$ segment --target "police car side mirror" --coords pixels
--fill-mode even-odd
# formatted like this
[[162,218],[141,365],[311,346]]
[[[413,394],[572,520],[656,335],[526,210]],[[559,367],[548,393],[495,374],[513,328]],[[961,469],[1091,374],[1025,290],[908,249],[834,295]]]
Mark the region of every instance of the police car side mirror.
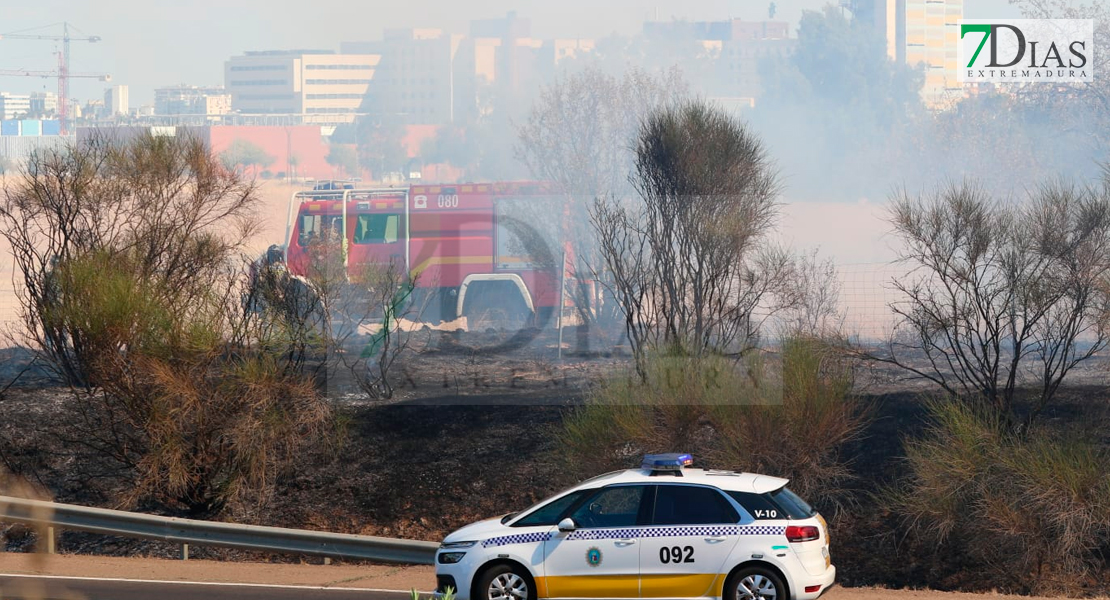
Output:
[[578,527],[572,519],[568,517],[563,519],[558,523],[558,527],[559,531],[564,532],[569,532],[573,531]]

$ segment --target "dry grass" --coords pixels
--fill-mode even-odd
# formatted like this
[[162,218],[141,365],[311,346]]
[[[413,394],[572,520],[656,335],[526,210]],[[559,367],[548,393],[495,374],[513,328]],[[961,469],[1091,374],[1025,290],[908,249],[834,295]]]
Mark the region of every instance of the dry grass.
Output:
[[559,435],[562,448],[585,473],[630,466],[646,452],[691,451],[709,466],[762,472],[791,479],[793,488],[831,512],[847,498],[842,486],[852,477],[847,463],[840,457],[840,448],[859,434],[868,410],[851,394],[853,369],[834,350],[815,340],[787,340],[778,359],[753,358],[741,366],[720,357],[651,357],[646,363],[647,381],[641,381],[632,373],[621,373],[601,383],[589,402],[568,416]]
[[923,437],[905,442],[910,475],[902,487],[892,491],[886,503],[904,517],[909,533],[942,549],[963,553],[983,570],[983,575],[1005,590],[1042,594],[1081,594],[1107,573],[1106,555],[1110,547],[1110,474],[1106,469],[1110,454],[1097,443],[1072,434],[1040,429],[1025,437],[1008,434],[1002,418],[952,401],[934,401],[929,408],[934,422]]

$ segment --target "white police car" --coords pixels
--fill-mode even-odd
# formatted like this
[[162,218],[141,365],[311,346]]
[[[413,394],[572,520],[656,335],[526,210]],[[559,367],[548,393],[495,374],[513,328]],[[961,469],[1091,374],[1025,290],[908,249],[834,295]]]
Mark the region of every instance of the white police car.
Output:
[[566,490],[523,511],[469,525],[448,535],[436,555],[437,593],[453,589],[460,600],[534,600],[538,598],[723,598],[739,600],[810,600],[822,594],[834,581],[835,569],[829,559],[829,539],[825,519],[787,488],[785,479],[756,474],[694,469],[689,454],[647,455],[641,468],[604,474]]

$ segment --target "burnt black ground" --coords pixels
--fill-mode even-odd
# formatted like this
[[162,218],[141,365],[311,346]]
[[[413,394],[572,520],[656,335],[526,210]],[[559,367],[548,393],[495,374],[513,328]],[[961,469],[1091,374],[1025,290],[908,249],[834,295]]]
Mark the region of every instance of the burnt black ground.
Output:
[[[586,398],[594,381],[627,363],[616,355],[571,356],[559,363],[541,348],[507,355],[484,355],[464,346],[450,345],[425,351],[413,372],[416,388],[406,385],[391,402],[373,402],[349,396],[336,401],[346,431],[339,448],[319,449],[300,456],[295,469],[279,478],[265,500],[241,506],[224,518],[240,522],[430,540],[436,540],[463,524],[523,508],[572,482],[567,466],[560,463],[555,436],[566,413]],[[899,518],[884,511],[880,501],[885,487],[895,484],[905,473],[903,440],[920,434],[927,423],[922,384],[899,382],[883,375],[861,387],[861,400],[873,408],[862,437],[842,449],[857,478],[851,484],[853,503],[836,514],[821,506],[821,498],[810,499],[830,517],[833,556],[842,584],[979,589],[973,572],[959,555],[934,555],[902,538]],[[49,437],[33,429],[64,412],[67,399],[64,389],[40,388],[12,390],[0,403],[0,463],[44,486],[57,501],[111,506],[112,482],[90,478],[80,464],[69,462]],[[1085,428],[1110,444],[1110,403],[1102,364],[1061,392],[1060,400],[1042,419],[1052,427]],[[62,551],[174,557],[179,550],[171,545],[67,532],[60,541]],[[283,560],[287,558],[196,547],[196,558]],[[13,529],[6,542],[8,549],[30,549],[34,539]]]

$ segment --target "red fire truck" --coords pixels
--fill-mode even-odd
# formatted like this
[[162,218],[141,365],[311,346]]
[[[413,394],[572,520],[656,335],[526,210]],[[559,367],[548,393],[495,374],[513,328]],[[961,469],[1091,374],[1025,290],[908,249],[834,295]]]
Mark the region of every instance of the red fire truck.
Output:
[[523,315],[541,325],[549,319],[561,295],[568,247],[563,241],[564,205],[545,184],[533,182],[500,182],[361,189],[333,184],[317,190],[298,192],[291,197],[286,234],[285,261],[293,275],[307,276],[313,240],[342,233],[342,258],[349,278],[357,278],[360,269],[371,263],[401,263],[416,279],[416,293],[428,295],[425,318],[447,320],[493,308],[517,317]]

